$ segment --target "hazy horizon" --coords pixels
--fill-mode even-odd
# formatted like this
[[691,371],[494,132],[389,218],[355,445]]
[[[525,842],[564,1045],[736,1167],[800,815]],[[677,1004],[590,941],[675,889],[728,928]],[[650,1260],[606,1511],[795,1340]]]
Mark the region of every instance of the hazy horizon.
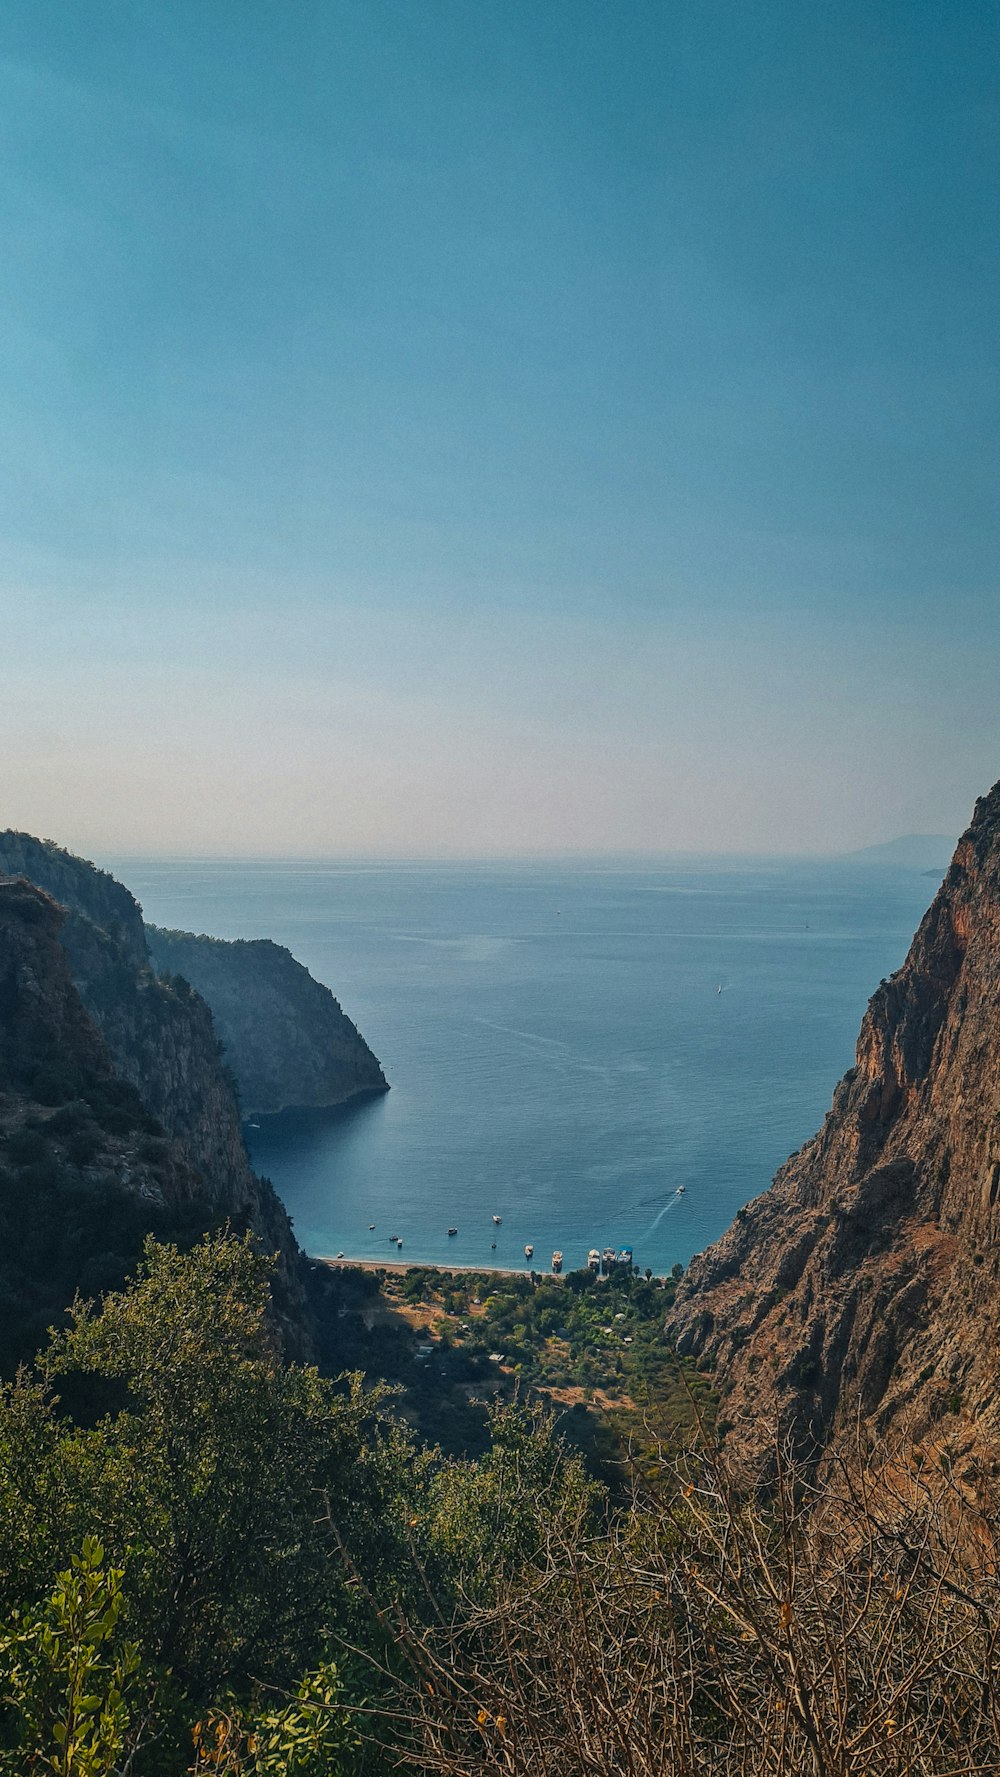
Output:
[[960,835],[898,835],[873,845],[836,851],[788,851],[784,852],[663,850],[659,851],[588,851],[484,853],[326,853],[137,851],[117,850],[97,855],[91,860],[105,868],[132,863],[255,864],[275,863],[369,867],[385,865],[470,868],[493,865],[558,865],[593,866],[594,870],[674,863],[689,864],[832,862],[859,859],[874,851],[880,853],[906,841],[927,841],[929,850],[947,846],[952,851]]
[[609,8],[603,0],[440,0],[426,11],[397,0],[198,5],[39,7],[15,0],[0,26],[0,303],[6,346],[0,441],[0,819],[92,855],[476,857],[831,854],[913,832],[960,832],[1000,770],[997,446],[999,14],[920,0],[850,0],[832,11],[781,0]]

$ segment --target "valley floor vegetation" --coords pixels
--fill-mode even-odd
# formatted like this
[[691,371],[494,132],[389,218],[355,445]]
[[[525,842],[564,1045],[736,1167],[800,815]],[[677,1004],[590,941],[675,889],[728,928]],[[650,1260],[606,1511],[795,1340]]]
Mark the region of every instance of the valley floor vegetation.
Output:
[[630,1484],[638,1468],[650,1483],[659,1477],[658,1450],[687,1442],[713,1418],[718,1401],[710,1383],[663,1338],[663,1323],[683,1268],[666,1279],[620,1267],[600,1279],[588,1268],[557,1277],[539,1273],[480,1273],[415,1266],[404,1272],[344,1266],[330,1268],[326,1317],[331,1336],[325,1359],[401,1385],[400,1409],[422,1437],[456,1455],[479,1455],[490,1446],[489,1405],[515,1399],[541,1401],[552,1408],[558,1432],[585,1457],[589,1471],[616,1491]]
[[447,1454],[413,1435],[390,1388],[283,1362],[268,1313],[269,1264],[246,1239],[208,1237],[186,1254],[151,1240],[135,1282],[96,1305],[78,1304],[35,1363],[3,1388],[0,1406],[0,1770],[23,1777],[338,1777],[395,1772],[555,1777],[967,1777],[1000,1769],[998,1503],[984,1474],[953,1474],[943,1452],[921,1447],[831,1466],[821,1486],[775,1450],[775,1483],[763,1500],[740,1490],[706,1428],[700,1445],[662,1447],[655,1486],[610,1496],[557,1434],[543,1405],[501,1401],[491,1409],[488,1444],[476,1458]]

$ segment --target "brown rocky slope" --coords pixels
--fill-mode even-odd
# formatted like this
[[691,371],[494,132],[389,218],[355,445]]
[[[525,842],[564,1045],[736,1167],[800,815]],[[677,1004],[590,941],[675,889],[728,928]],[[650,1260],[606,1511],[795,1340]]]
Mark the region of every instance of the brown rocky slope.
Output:
[[861,1026],[855,1067],[841,1080],[822,1130],[782,1167],[769,1190],[745,1208],[722,1239],[692,1261],[667,1323],[680,1348],[716,1371],[729,1439],[758,1469],[766,1463],[776,1425],[810,1455],[850,1437],[859,1421],[872,1431],[949,1445],[955,1457],[1000,1457],[1000,783],[981,800],[902,968],[875,992]]

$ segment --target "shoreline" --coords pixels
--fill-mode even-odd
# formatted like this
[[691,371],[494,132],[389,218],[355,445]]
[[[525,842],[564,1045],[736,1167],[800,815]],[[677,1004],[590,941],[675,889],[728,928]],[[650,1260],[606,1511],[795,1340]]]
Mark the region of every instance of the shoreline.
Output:
[[[322,1264],[332,1269],[352,1268],[370,1272],[382,1271],[402,1275],[411,1270],[423,1270],[445,1275],[473,1275],[532,1276],[560,1278],[564,1280],[571,1270],[587,1269],[583,1266],[565,1268],[557,1274],[549,1268],[534,1266],[530,1260],[517,1267],[464,1263],[441,1264],[416,1260],[398,1261],[346,1257],[341,1258],[331,1255],[307,1253],[306,1258],[311,1263]],[[669,1274],[652,1273],[657,1282],[666,1282]],[[607,1274],[601,1274],[599,1281],[607,1281]]]
[[308,1254],[308,1259],[335,1269],[348,1267],[371,1272],[382,1271],[398,1274],[402,1274],[415,1269],[432,1271],[442,1274],[463,1274],[521,1276],[531,1277],[533,1268],[536,1275],[550,1275],[527,1261],[520,1267],[467,1264],[438,1264],[415,1261],[387,1261],[316,1254]]
[[385,1097],[391,1089],[391,1084],[387,1081],[380,1085],[364,1085],[351,1088],[345,1096],[318,1104],[291,1102],[269,1110],[240,1109],[240,1123],[243,1130],[259,1127],[261,1120],[275,1120],[289,1114],[296,1116],[340,1111],[363,1100]]

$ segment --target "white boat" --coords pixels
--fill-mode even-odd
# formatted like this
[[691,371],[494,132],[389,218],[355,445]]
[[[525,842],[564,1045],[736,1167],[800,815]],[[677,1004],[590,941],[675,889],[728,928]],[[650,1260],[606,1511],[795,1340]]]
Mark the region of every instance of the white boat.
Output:
[[601,1256],[599,1250],[595,1248],[589,1250],[588,1257],[588,1266],[592,1271],[596,1272],[600,1269],[601,1261]]
[[551,1262],[552,1270],[555,1274],[561,1272],[563,1263],[563,1253],[558,1249],[553,1252]]
[[492,1217],[493,1224],[497,1226],[501,1225],[502,1221],[502,1216],[495,1214]]
[[686,1194],[686,1187],[682,1185],[677,1188],[677,1195]]
[[524,1254],[525,1258],[530,1260],[532,1258],[534,1249],[532,1244],[526,1244],[524,1247]]

